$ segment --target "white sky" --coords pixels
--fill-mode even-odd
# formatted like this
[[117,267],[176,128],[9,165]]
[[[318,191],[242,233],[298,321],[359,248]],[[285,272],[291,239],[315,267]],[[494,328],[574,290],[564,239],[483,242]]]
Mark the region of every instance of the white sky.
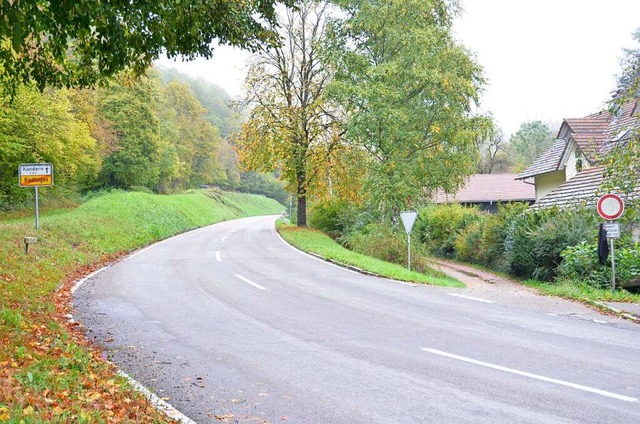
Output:
[[[454,27],[456,37],[475,54],[478,61],[484,68],[488,82],[481,103],[482,109],[491,112],[507,137],[518,129],[521,123],[531,120],[540,120],[550,123],[559,123],[564,118],[580,117],[601,109],[613,90],[623,47],[635,47],[631,35],[640,25],[640,0],[461,0],[464,11]],[[220,47],[211,61],[199,60],[191,62],[158,61],[164,66],[173,67],[194,77],[201,77],[224,88],[233,96],[241,95],[245,64],[249,53],[226,47]]]

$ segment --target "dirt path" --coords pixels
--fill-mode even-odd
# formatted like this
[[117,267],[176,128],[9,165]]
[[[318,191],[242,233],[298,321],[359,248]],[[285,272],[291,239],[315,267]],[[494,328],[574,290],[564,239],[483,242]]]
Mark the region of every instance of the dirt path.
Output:
[[499,276],[493,273],[470,266],[438,258],[434,258],[432,262],[435,268],[452,277],[456,278],[466,284],[468,289],[476,291],[482,290],[493,291],[497,290],[501,291],[518,292],[525,292],[537,294],[536,290],[525,286],[511,279]]
[[570,316],[597,321],[610,321],[599,312],[580,303],[552,296],[545,295],[533,288],[524,285],[508,278],[499,276],[493,273],[462,264],[438,258],[433,258],[433,267],[463,282],[467,287],[462,290],[464,295],[483,299],[501,304],[505,304],[560,316]]

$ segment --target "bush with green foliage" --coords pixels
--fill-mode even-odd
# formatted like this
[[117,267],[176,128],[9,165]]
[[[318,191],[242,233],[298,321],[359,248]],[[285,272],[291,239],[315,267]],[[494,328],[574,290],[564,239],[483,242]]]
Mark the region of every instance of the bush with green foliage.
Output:
[[553,208],[526,212],[516,216],[510,220],[505,241],[505,251],[509,271],[515,275],[545,281],[553,281],[557,275],[558,269],[562,261],[561,252],[567,248],[597,237],[598,226],[594,215],[591,211],[579,210],[561,210]]
[[391,225],[376,223],[371,223],[359,231],[350,233],[346,240],[348,245],[352,250],[390,262],[395,263],[406,263],[407,259],[407,243],[406,236],[400,237],[400,234],[395,234]]
[[[569,247],[562,251],[563,261],[560,268],[559,276],[567,279],[581,282],[597,288],[604,288],[609,287],[611,279],[611,255],[606,264],[600,264],[597,251],[597,243],[582,242],[577,245]],[[638,285],[640,278],[640,244],[628,244],[626,245],[616,246],[615,252],[616,268],[616,278],[620,285]]]
[[482,220],[486,214],[475,208],[462,206],[458,204],[448,204],[446,205],[429,206],[419,211],[418,217],[414,228],[414,232],[421,243],[423,243],[427,250],[437,255],[447,257],[456,257],[456,239],[460,231],[464,230],[468,226]]
[[355,209],[348,201],[337,199],[339,200],[329,200],[323,201],[313,204],[309,212],[309,225],[325,233],[335,240],[341,239],[350,223],[350,212]]

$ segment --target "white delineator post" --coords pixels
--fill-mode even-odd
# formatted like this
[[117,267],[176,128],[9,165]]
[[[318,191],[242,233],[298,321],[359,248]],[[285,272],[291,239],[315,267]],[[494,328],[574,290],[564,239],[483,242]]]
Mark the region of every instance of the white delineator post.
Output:
[[400,212],[400,216],[404,226],[406,232],[408,237],[408,270],[411,271],[411,232],[417,216],[417,212],[413,210],[408,211],[404,211]]

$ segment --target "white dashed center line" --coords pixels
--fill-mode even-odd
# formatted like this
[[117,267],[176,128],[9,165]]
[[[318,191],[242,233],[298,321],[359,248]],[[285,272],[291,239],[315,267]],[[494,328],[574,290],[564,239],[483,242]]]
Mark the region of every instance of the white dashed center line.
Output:
[[480,298],[476,297],[468,296],[460,294],[454,293],[446,293],[450,296],[452,296],[462,298],[479,302],[491,304],[496,303],[495,301]]
[[422,348],[421,350],[426,352],[445,357],[469,363],[517,375],[550,383],[568,387],[623,401],[632,402],[637,402],[638,399],[631,397],[610,392],[603,390],[582,385],[561,380],[543,376],[502,366],[480,361],[473,359],[429,348]]
[[216,251],[215,254],[216,259],[218,262],[222,262],[221,255],[219,251]]
[[238,274],[234,275],[239,279],[256,288],[262,290],[267,291],[269,290],[260,285]]

